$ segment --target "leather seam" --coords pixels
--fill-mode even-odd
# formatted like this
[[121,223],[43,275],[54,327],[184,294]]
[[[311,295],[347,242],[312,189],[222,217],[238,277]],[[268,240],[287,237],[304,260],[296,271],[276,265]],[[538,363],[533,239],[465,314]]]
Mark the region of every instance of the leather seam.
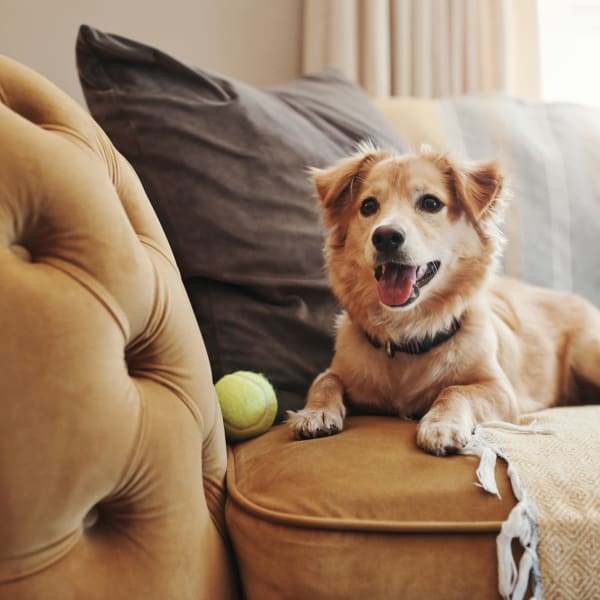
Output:
[[84,287],[106,310],[111,316],[119,328],[125,341],[129,340],[130,334],[128,321],[124,313],[113,299],[112,295],[107,291],[101,283],[93,279],[89,274],[72,264],[55,257],[45,257],[41,262],[59,270]]

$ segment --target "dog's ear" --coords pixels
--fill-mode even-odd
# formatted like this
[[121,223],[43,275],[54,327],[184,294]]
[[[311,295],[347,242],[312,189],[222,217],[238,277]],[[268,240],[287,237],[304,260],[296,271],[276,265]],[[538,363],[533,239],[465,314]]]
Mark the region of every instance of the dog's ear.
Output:
[[461,165],[451,165],[454,190],[459,201],[471,217],[476,221],[492,214],[498,198],[502,190],[504,178],[496,161],[474,162]]
[[342,159],[332,166],[324,169],[309,169],[322,206],[325,223],[328,227],[338,225],[345,209],[350,205],[359,192],[361,184],[372,167],[378,162],[390,156],[391,152],[379,150],[369,145],[352,156]]

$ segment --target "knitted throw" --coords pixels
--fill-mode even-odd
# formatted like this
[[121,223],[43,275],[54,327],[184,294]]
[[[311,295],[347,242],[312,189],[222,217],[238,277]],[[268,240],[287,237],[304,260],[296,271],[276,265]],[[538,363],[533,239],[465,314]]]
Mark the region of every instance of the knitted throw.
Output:
[[[494,473],[497,456],[508,464],[508,474],[517,503],[504,523],[497,540],[499,592],[502,597],[518,600],[525,597],[528,587],[534,598],[554,598],[585,599],[600,598],[600,406],[552,408],[523,418],[521,426],[499,423],[489,423],[477,428],[471,443],[462,453],[479,455],[480,461],[477,476],[482,487],[492,494],[498,494]],[[513,556],[512,539],[518,539],[523,551],[518,563]]]

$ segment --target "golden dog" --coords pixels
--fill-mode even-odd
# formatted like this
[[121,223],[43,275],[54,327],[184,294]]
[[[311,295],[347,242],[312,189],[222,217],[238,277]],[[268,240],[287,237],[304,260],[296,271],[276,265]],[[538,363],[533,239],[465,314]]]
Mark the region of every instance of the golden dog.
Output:
[[402,157],[364,145],[358,153],[330,167],[312,172],[327,230],[326,259],[332,288],[345,310],[339,317],[334,358],[329,369],[319,375],[310,388],[305,409],[288,415],[288,423],[297,438],[321,437],[342,431],[347,406],[363,411],[420,419],[416,442],[424,450],[441,456],[456,451],[468,443],[476,424],[492,420],[516,421],[520,414],[555,405],[583,402],[582,389],[600,387],[600,311],[585,300],[570,294],[536,288],[523,283],[493,275],[504,243],[499,227],[503,213],[502,176],[495,162],[457,163],[448,156],[429,152]]

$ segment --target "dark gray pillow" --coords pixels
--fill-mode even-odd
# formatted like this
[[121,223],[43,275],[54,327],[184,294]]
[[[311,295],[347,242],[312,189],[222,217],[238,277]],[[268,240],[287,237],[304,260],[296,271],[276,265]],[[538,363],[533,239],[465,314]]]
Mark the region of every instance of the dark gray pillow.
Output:
[[90,111],[138,173],[170,241],[205,341],[215,379],[238,368],[263,372],[277,388],[280,420],[285,410],[302,408],[306,391],[317,373],[328,366],[333,351],[335,303],[329,290],[322,257],[323,236],[314,194],[305,169],[310,166],[324,166],[353,151],[358,141],[368,138],[385,147],[404,148],[387,121],[361,89],[332,70],[269,89],[257,88],[183,64],[154,48],[82,25],[77,42],[79,76]]

